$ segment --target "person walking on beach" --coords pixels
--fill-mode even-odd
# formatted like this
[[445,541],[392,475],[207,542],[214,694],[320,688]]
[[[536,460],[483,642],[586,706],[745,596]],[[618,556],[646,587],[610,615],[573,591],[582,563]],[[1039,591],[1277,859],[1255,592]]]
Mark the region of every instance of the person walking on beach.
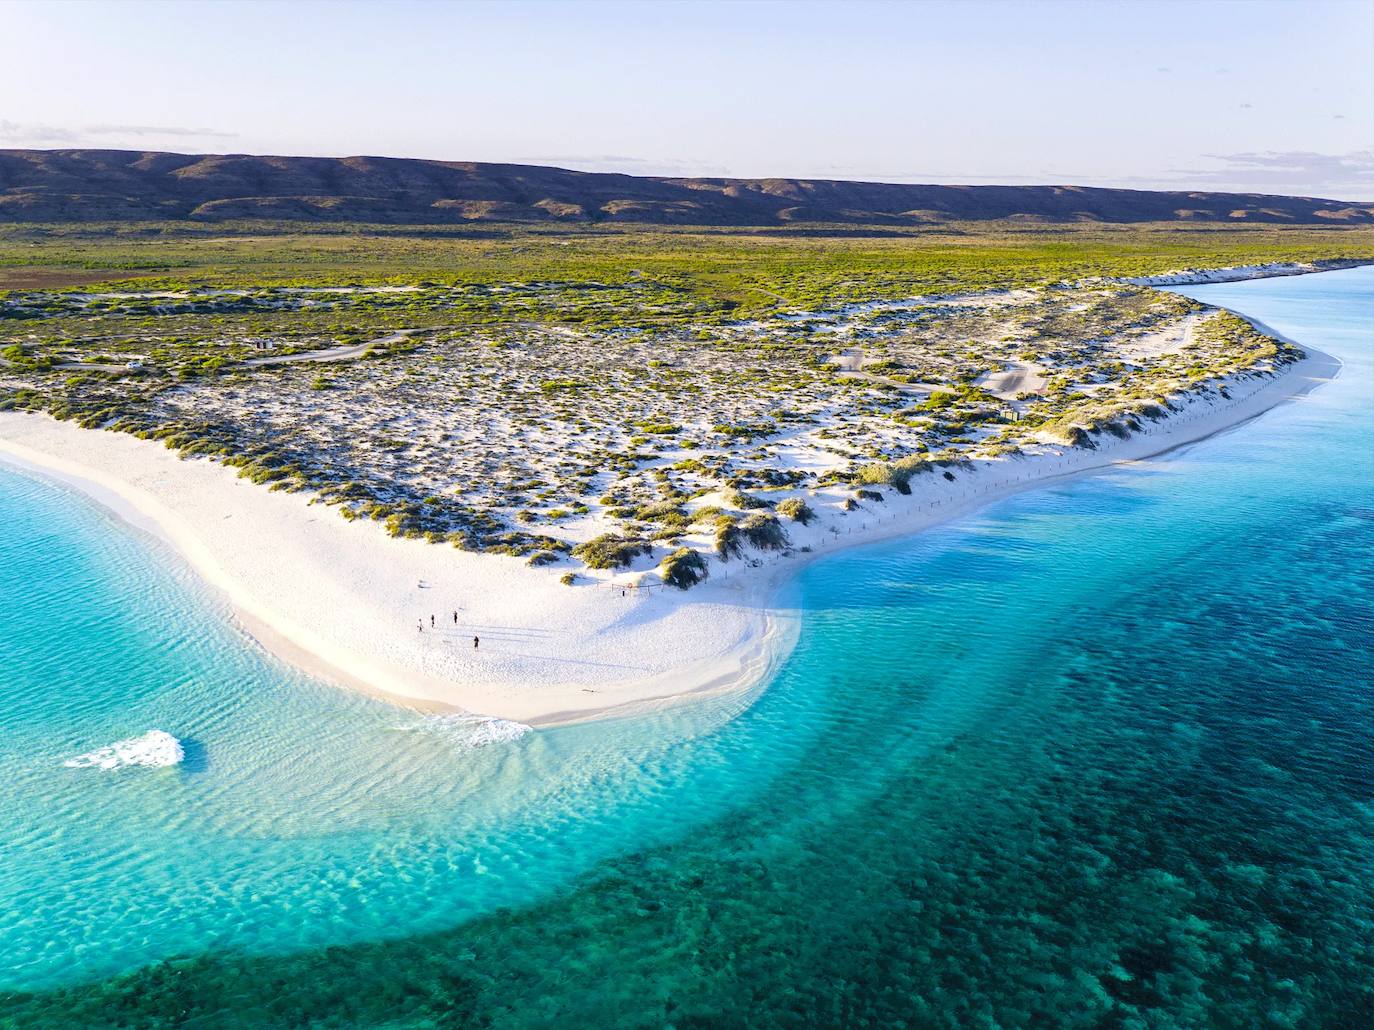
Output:
[[431,628],[435,628],[435,616],[431,613],[430,620],[431,624]]
[[473,641],[473,645],[474,649],[478,649],[479,645],[479,638],[476,636],[474,636]]
[[458,623],[458,614],[457,610],[453,610],[453,621],[455,625]]
[[417,620],[417,632],[423,633],[423,620]]

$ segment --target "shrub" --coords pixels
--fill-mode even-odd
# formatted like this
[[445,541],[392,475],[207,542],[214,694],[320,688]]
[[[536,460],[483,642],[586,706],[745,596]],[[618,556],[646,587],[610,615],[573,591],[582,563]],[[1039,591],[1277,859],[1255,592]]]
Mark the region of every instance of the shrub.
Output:
[[983,452],[985,457],[1000,457],[1010,455],[1017,455],[1021,453],[1020,449],[1017,445],[1009,443],[997,443],[987,445]]
[[572,553],[589,567],[595,569],[606,569],[629,566],[637,555],[650,553],[653,547],[647,542],[637,538],[624,537],[608,532],[574,547]]
[[857,485],[889,485],[892,481],[892,466],[885,462],[875,462],[861,467],[853,475],[851,481]]
[[578,391],[586,388],[586,384],[580,381],[569,379],[556,379],[546,381],[540,384],[540,391],[547,394],[569,391]]
[[727,560],[732,556],[736,556],[740,554],[743,544],[743,538],[739,527],[733,517],[728,515],[719,515],[716,519],[715,547],[722,560]]
[[915,474],[930,471],[932,467],[927,459],[916,456],[909,456],[891,463],[885,462],[877,462],[863,466],[851,477],[851,481],[857,485],[890,485],[903,495],[911,494],[910,480]]
[[932,471],[933,467],[928,459],[916,456],[909,456],[898,460],[893,465],[893,485],[904,495],[910,493],[909,480],[916,474]]
[[705,579],[709,573],[705,559],[697,552],[687,547],[681,547],[665,558],[660,565],[660,573],[664,582],[685,590]]
[[535,567],[547,565],[557,562],[559,557],[556,553],[548,550],[540,550],[531,555],[527,560],[527,564]]
[[690,522],[676,502],[669,500],[665,500],[641,506],[634,511],[633,515],[636,520],[660,522],[673,526],[685,526]]
[[816,517],[814,511],[802,498],[794,497],[783,501],[778,505],[777,512],[804,526],[809,524]]
[[712,432],[734,438],[741,439],[747,442],[757,437],[767,436],[774,432],[774,427],[763,425],[744,424],[734,425],[721,423],[712,426]]
[[636,429],[641,433],[651,435],[675,435],[681,432],[681,427],[674,423],[666,421],[649,421],[634,423]]
[[735,489],[728,492],[725,496],[728,503],[742,510],[748,510],[761,509],[770,507],[769,503],[765,500],[756,496]]
[[560,576],[560,582],[564,585],[571,586],[576,582],[577,576],[575,572],[571,571],[567,571]]
[[885,499],[881,492],[867,489],[861,489],[856,492],[857,499],[862,500],[880,502],[884,502]]
[[1060,428],[1057,435],[1067,444],[1072,447],[1088,449],[1095,449],[1096,446],[1092,440],[1090,435],[1082,426],[1070,424]]
[[751,545],[763,550],[780,550],[787,545],[788,539],[783,527],[774,515],[762,513],[757,513],[746,519],[740,526],[740,531]]

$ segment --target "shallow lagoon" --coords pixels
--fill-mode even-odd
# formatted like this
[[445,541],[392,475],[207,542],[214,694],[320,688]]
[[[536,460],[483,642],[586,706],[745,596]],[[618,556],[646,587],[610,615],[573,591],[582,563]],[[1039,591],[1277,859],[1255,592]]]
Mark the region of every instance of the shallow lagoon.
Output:
[[[133,1023],[189,1011],[209,1024],[489,1022],[494,1025],[993,1024],[1122,1025],[1358,1022],[1374,1005],[1366,974],[1374,965],[1374,618],[1374,268],[1181,290],[1251,315],[1347,362],[1336,382],[1225,435],[1149,463],[1033,491],[931,534],[823,559],[800,577],[804,624],[797,650],[760,697],[696,704],[664,716],[567,728],[476,747],[471,726],[434,722],[303,680],[247,645],[172,559],[58,489],[5,473],[0,481],[3,692],[0,696],[0,940],[7,987],[46,991],[0,1005],[17,1022],[98,1024],[120,1003]],[[187,760],[175,768],[67,769],[63,760],[155,727],[182,738]],[[108,981],[93,981],[173,954],[195,957]]]

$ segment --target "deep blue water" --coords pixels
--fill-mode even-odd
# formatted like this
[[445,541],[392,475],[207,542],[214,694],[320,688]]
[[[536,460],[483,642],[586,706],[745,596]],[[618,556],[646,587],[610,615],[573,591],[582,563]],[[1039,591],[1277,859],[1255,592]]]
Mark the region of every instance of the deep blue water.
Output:
[[[0,655],[0,940],[5,986],[41,992],[0,1001],[0,1017],[31,1025],[190,1022],[194,1025],[809,1025],[1356,1026],[1374,1023],[1374,429],[1374,268],[1180,291],[1242,311],[1345,362],[1337,380],[1240,428],[1157,460],[1032,491],[920,537],[829,556],[801,574],[803,625],[797,649],[759,698],[707,702],[665,715],[542,732],[504,744],[473,748],[469,728],[437,724],[301,679],[250,647],[174,561],[87,505],[46,484],[0,472]],[[157,727],[188,740],[188,762],[174,769],[65,769],[63,758]]]

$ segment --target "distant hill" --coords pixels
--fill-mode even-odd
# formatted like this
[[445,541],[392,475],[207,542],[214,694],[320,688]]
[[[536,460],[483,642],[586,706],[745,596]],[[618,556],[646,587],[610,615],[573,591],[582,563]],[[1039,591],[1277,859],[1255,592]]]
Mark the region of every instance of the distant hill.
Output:
[[99,150],[0,150],[0,222],[75,222],[153,220],[220,221],[253,218],[308,222],[360,222],[402,224],[451,224],[475,221],[528,222],[625,222],[727,226],[772,226],[802,222],[905,225],[961,220],[1011,220],[1048,223],[1150,221],[1364,225],[1374,221],[1374,204],[1251,194],[1146,191],[1065,186],[940,186],[795,179],[676,178],[581,172],[550,167],[369,157],[329,158],[182,154]]

